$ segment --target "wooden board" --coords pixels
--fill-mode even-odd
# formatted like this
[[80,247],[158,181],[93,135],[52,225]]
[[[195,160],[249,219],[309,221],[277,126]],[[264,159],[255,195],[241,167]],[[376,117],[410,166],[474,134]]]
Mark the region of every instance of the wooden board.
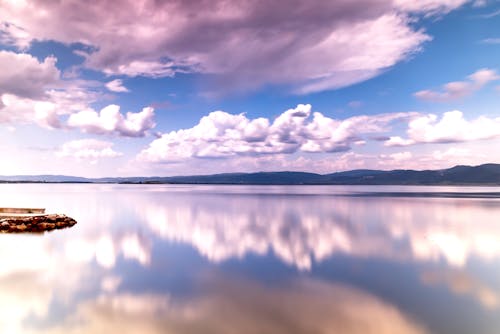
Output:
[[46,209],[42,208],[0,208],[0,214],[44,214]]

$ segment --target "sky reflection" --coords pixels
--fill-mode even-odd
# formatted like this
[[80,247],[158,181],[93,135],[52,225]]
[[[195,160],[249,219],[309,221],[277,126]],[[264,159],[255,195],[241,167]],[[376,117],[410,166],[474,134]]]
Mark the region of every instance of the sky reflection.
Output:
[[[481,332],[492,333],[499,323],[496,316],[500,302],[500,273],[497,269],[500,255],[500,228],[495,217],[500,217],[499,199],[364,197],[339,196],[334,187],[322,187],[315,196],[313,187],[305,187],[306,197],[273,189],[267,195],[260,187],[254,196],[238,187],[226,187],[212,194],[204,188],[158,187],[103,185],[1,185],[0,202],[6,206],[44,206],[50,211],[68,214],[79,221],[73,228],[39,235],[0,235],[0,291],[2,295],[0,329],[1,333],[99,333],[110,331],[153,333],[295,333],[326,332],[365,333],[374,328],[377,333],[467,332],[481,326]],[[451,318],[448,326],[433,314]],[[275,277],[271,284],[265,280],[265,275]],[[435,305],[449,305],[439,310]]]
[[[294,281],[291,285],[272,289],[244,279],[212,276],[204,278],[201,282],[205,291],[196,297],[180,300],[167,295],[152,294],[102,293],[77,305],[73,313],[63,319],[58,324],[44,329],[43,333],[102,333],[109,332],[132,333],[308,333],[326,333],[339,332],[351,334],[373,332],[384,334],[394,333],[409,334],[425,333],[423,328],[391,305],[374,296],[357,289],[339,284],[333,284],[311,280]],[[32,328],[24,333],[40,333],[38,329]]]

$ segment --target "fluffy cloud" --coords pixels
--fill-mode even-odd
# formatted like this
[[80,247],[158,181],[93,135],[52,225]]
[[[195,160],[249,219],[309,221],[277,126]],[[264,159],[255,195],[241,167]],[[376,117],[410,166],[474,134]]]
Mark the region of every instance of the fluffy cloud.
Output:
[[[57,58],[50,56],[41,61],[28,54],[0,51],[0,62],[3,66],[0,76],[0,123],[12,124],[17,123],[34,123],[46,128],[78,128],[85,132],[103,134],[116,134],[121,136],[136,137],[144,137],[147,131],[155,126],[153,108],[147,107],[137,113],[127,113],[125,117],[119,112],[120,107],[112,104],[98,112],[94,111],[89,105],[96,100],[99,94],[92,91],[88,86],[94,84],[83,80],[61,80],[61,73],[56,67]],[[128,92],[121,80],[117,79],[106,83],[107,89],[117,92]],[[68,116],[66,125],[62,116]]]
[[[0,94],[0,123],[12,124],[21,123],[34,123],[46,128],[60,128],[64,127],[61,118],[59,117],[83,110],[88,108],[89,103],[95,100],[96,94],[85,87],[83,83],[65,82],[60,84],[62,88],[54,89],[49,89],[40,81],[39,85],[36,89],[42,95],[38,97],[33,96],[29,97],[8,93]],[[29,72],[25,72],[27,81],[30,75]]]
[[289,153],[300,151],[305,152],[336,152],[349,150],[352,144],[359,143],[362,135],[387,131],[387,126],[394,120],[407,118],[412,114],[400,113],[371,116],[357,116],[342,120],[336,120],[325,116],[318,112],[314,112],[311,118],[311,105],[299,104],[296,108],[287,110],[277,117],[272,123],[267,118],[248,119],[244,114],[234,115],[221,111],[215,111],[202,118],[198,124],[192,128],[175,131],[165,134],[155,140],[139,155],[139,159],[154,162],[173,162],[191,158],[218,158],[236,156]]
[[84,139],[80,140],[76,140],[68,142],[63,144],[58,152],[55,154],[60,157],[73,157],[79,160],[94,160],[102,158],[112,158],[117,157],[122,155],[121,153],[117,152],[112,149],[113,144],[112,142],[102,141],[94,139]]
[[52,86],[56,86],[59,82],[60,73],[56,66],[56,58],[51,56],[46,58],[43,62],[39,62],[36,58],[28,54],[9,52],[11,51],[0,51],[0,64],[2,64],[2,71],[0,71],[0,95],[6,94],[10,94],[18,96],[22,98],[40,98],[44,96],[46,90]]
[[115,79],[105,84],[106,88],[111,91],[116,92],[129,92],[129,91],[123,84],[122,80],[118,79]]
[[52,56],[46,58],[42,61],[28,54],[5,51],[0,51],[0,61],[2,68],[0,75],[0,123],[12,124],[17,123],[34,123],[47,128],[59,128],[63,127],[60,116],[65,115],[87,108],[88,104],[94,101],[96,95],[85,86],[89,84],[82,80],[61,80],[61,74],[56,65],[57,59]]
[[[51,129],[78,129],[85,133],[116,135],[126,137],[144,137],[149,130],[155,127],[154,114],[154,108],[146,107],[136,113],[128,112],[123,116],[118,105],[110,105],[104,108],[99,112],[88,106],[88,102],[91,97],[85,90],[71,88],[63,91],[46,91],[46,98],[42,100],[25,98],[10,94],[4,94],[0,96],[0,123],[14,124],[19,123],[34,123],[40,126]],[[68,116],[65,121],[63,116]]]
[[489,139],[500,137],[500,117],[494,118],[489,118],[485,116],[481,116],[471,121],[466,120],[461,111],[456,110],[443,113],[442,119],[438,119],[438,116],[433,114],[417,116],[409,122],[407,133],[409,138],[407,139],[397,136],[390,137],[384,144],[387,146],[405,146],[420,143],[443,143],[462,142]]
[[424,15],[446,13],[463,5],[467,0],[427,0],[423,1],[389,0],[294,1],[286,3],[267,1],[180,1],[95,1],[90,4],[67,1],[52,2],[33,0],[20,2],[5,2],[0,9],[0,21],[6,22],[2,29],[4,38],[11,40],[11,44],[25,45],[27,40],[54,40],[69,44],[79,42],[91,46],[91,51],[78,53],[86,57],[86,66],[109,74],[138,75],[156,77],[173,75],[178,72],[196,72],[217,74],[217,83],[228,89],[249,89],[268,84],[290,84],[296,92],[305,93],[340,87],[368,79],[418,51],[430,37],[414,27],[415,14]]
[[150,107],[143,108],[141,112],[136,113],[128,112],[125,117],[120,113],[120,107],[117,105],[109,105],[98,112],[92,109],[83,110],[79,112],[70,115],[67,121],[67,125],[71,128],[78,128],[87,133],[100,134],[115,134],[127,137],[141,137],[145,136],[147,131],[151,129],[156,125],[154,121],[154,109]]
[[495,70],[487,69],[481,69],[468,76],[468,81],[457,81],[448,83],[443,86],[442,91],[422,90],[414,93],[414,96],[423,100],[444,102],[461,98],[471,94],[475,91],[480,89],[485,85],[492,81],[500,79]]
[[61,128],[61,123],[58,114],[59,110],[55,103],[48,101],[34,100],[25,98],[21,98],[15,95],[8,94],[4,94],[0,96],[1,107],[0,110],[0,123],[34,122],[43,127],[50,128]]

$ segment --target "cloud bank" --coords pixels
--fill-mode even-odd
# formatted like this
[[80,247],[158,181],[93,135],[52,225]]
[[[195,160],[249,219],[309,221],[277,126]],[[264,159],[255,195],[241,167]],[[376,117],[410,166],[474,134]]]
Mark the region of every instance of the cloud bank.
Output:
[[417,17],[446,13],[465,4],[467,0],[428,0],[424,1],[390,0],[344,0],[327,2],[319,0],[309,1],[295,0],[291,2],[255,1],[240,0],[229,2],[222,0],[207,2],[202,0],[188,1],[171,0],[165,1],[95,1],[91,4],[68,1],[52,2],[34,0],[18,2],[5,1],[0,9],[1,35],[3,40],[22,48],[34,40],[53,40],[68,44],[79,42],[90,47],[77,53],[85,57],[85,66],[112,75],[160,77],[189,72],[216,74],[216,83],[227,89],[249,90],[271,84],[288,85],[297,93],[309,93],[346,86],[368,79],[419,51],[431,37],[413,25]]
[[406,146],[421,143],[447,143],[462,142],[491,139],[500,137],[500,117],[492,118],[482,116],[470,121],[466,120],[462,112],[457,110],[445,112],[440,120],[436,114],[423,115],[416,117],[409,122],[407,131],[408,137],[406,139],[399,136],[391,136],[384,144],[387,146]]
[[156,139],[144,150],[139,155],[138,159],[153,162],[176,162],[191,158],[222,158],[235,156],[275,154],[288,154],[296,152],[321,153],[341,152],[349,150],[352,145],[362,144],[362,135],[387,131],[390,123],[396,120],[400,120],[410,117],[412,113],[399,113],[370,116],[357,116],[342,120],[336,120],[325,116],[318,112],[311,113],[311,105],[298,104],[296,108],[285,111],[272,122],[266,118],[249,119],[243,114],[234,115],[221,111],[215,111],[202,118],[198,124],[192,128],[169,132]]

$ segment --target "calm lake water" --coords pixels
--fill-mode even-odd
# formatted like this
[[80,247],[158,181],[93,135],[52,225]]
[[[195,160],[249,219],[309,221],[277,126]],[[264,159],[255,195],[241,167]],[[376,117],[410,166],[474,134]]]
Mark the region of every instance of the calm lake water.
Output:
[[279,186],[253,186],[5,184],[0,186],[0,206],[45,207],[50,212],[65,213],[79,222],[72,228],[39,235],[0,235],[0,333],[272,333],[500,333],[500,188],[415,187]]

